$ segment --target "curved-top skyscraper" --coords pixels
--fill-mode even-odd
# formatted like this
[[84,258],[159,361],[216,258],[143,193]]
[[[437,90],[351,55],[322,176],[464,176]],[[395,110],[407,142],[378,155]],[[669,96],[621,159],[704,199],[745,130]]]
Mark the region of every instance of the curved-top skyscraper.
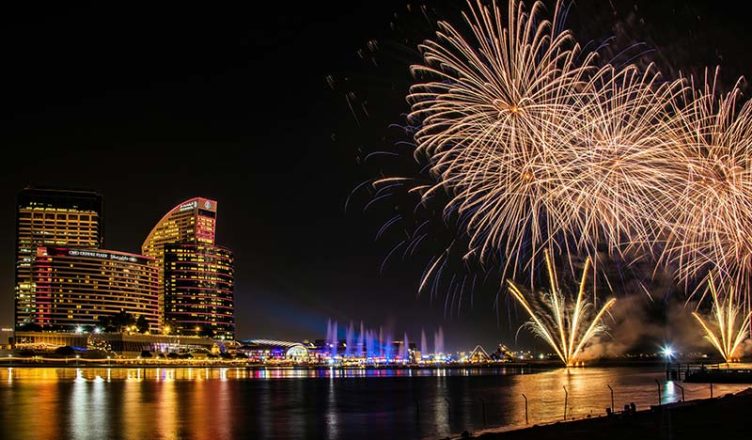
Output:
[[[177,205],[166,214],[154,227],[142,245],[142,254],[154,258],[158,269],[159,297],[159,309],[162,320],[161,324],[165,332],[193,335],[215,336],[230,339],[234,337],[234,307],[232,267],[232,253],[228,250],[215,246],[215,234],[217,214],[217,201],[196,196]],[[209,264],[192,264],[189,270],[185,265],[165,264],[165,249],[169,247],[171,255],[182,256],[181,247],[194,256],[198,245],[203,254],[219,255],[223,256],[221,265]],[[185,283],[175,283],[176,279],[191,280],[190,286]],[[165,301],[168,292],[170,299]],[[192,269],[192,273],[185,272]],[[177,270],[181,272],[171,273]]]

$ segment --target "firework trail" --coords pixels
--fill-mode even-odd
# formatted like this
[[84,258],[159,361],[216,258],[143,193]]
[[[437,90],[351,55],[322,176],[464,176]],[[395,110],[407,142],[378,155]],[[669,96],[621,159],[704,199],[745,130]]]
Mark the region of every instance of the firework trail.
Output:
[[551,246],[555,237],[568,232],[555,196],[561,186],[560,161],[567,134],[577,130],[577,106],[581,93],[596,70],[594,66],[595,54],[583,54],[569,32],[558,28],[561,5],[557,3],[552,22],[542,17],[542,4],[536,2],[528,12],[522,4],[510,1],[505,25],[502,13],[494,2],[490,9],[477,2],[464,16],[472,38],[466,40],[460,31],[448,23],[440,22],[436,40],[420,45],[425,64],[412,67],[415,77],[426,80],[412,86],[408,98],[413,108],[408,118],[421,124],[415,135],[417,156],[426,156],[435,183],[418,189],[425,198],[437,191],[446,191],[451,198],[445,207],[445,215],[456,214],[470,237],[468,251],[479,255],[480,260],[501,251],[507,263],[531,260],[540,250]]
[[436,39],[420,45],[425,63],[412,68],[418,80],[407,97],[413,108],[409,119],[418,123],[415,156],[425,157],[434,183],[412,188],[427,198],[442,190],[450,196],[444,207],[446,217],[456,215],[469,236],[468,254],[504,256],[505,265],[532,269],[532,259],[543,249],[574,249],[592,258],[601,244],[610,252],[639,249],[650,252],[659,244],[666,244],[660,261],[677,266],[680,280],[694,279],[715,268],[721,277],[746,280],[752,275],[752,173],[749,157],[752,146],[752,106],[748,102],[737,113],[738,86],[730,94],[718,94],[714,76],[700,88],[685,80],[663,81],[655,68],[596,66],[596,52],[583,53],[569,31],[561,28],[562,6],[557,2],[551,22],[545,18],[539,1],[529,11],[519,2],[509,1],[506,18],[494,1],[490,7],[471,2],[464,17],[469,30],[468,39],[454,26],[440,21]]
[[708,320],[713,322],[713,327],[697,312],[693,312],[694,317],[698,322],[705,333],[706,337],[727,362],[733,362],[741,357],[741,347],[750,326],[750,313],[744,314],[736,299],[736,292],[732,285],[724,299],[720,299],[714,283],[711,278],[708,283],[713,303],[711,314]]
[[746,292],[752,272],[752,106],[748,101],[737,112],[740,89],[735,86],[730,93],[722,94],[717,90],[717,73],[712,76],[707,74],[701,88],[693,87],[689,105],[676,115],[678,129],[682,131],[681,141],[686,152],[687,178],[680,197],[669,212],[670,232],[663,258],[678,268],[677,276],[684,284],[712,276],[715,282],[733,286],[736,292]]
[[506,18],[494,2],[491,7],[470,3],[464,18],[470,30],[468,39],[454,26],[440,21],[436,39],[421,45],[424,64],[412,68],[419,82],[412,87],[407,99],[413,107],[409,119],[420,124],[415,134],[417,157],[425,157],[433,183],[414,188],[428,199],[438,192],[446,192],[445,217],[456,216],[469,237],[467,254],[475,254],[482,262],[491,256],[505,262],[504,271],[533,270],[535,257],[544,249],[574,250],[595,259],[600,244],[613,253],[636,248],[647,249],[661,234],[667,219],[653,219],[654,214],[668,211],[667,205],[675,203],[678,189],[687,170],[671,113],[676,96],[684,93],[685,81],[664,82],[652,66],[642,71],[632,66],[622,69],[596,65],[597,52],[583,53],[569,31],[560,28],[562,8],[557,2],[551,22],[542,16],[542,3],[535,3],[529,11],[515,1],[510,1]]
[[582,273],[577,294],[573,302],[560,289],[556,273],[553,267],[548,252],[544,251],[545,258],[549,279],[550,291],[540,294],[539,304],[531,305],[517,285],[511,280],[507,281],[510,291],[515,299],[519,302],[529,315],[531,319],[528,323],[534,333],[547,342],[566,366],[572,366],[578,362],[583,350],[593,337],[604,332],[606,328],[600,324],[602,317],[615,304],[616,298],[611,298],[595,313],[595,304],[586,299],[585,291],[588,273],[590,266],[590,258],[586,260]]
[[577,119],[584,122],[564,140],[566,147],[558,164],[560,180],[556,198],[562,217],[570,223],[564,229],[577,232],[575,246],[578,250],[593,257],[593,251],[600,242],[606,249],[620,254],[652,251],[652,244],[661,238],[663,230],[660,226],[668,221],[662,215],[675,205],[686,176],[686,158],[672,126],[671,103],[685,90],[684,81],[661,82],[659,73],[650,67],[643,72],[632,66],[618,71],[611,67],[604,68],[582,95],[583,101],[578,110]]
[[[592,319],[585,319],[583,310],[594,312],[596,297],[588,304],[580,292],[571,307],[559,291],[548,252],[564,256],[573,269],[572,254],[586,256],[587,265],[597,263],[602,250],[631,262],[642,259],[676,270],[676,278],[687,286],[702,286],[706,279],[734,287],[722,300],[734,307],[746,298],[749,310],[749,282],[752,272],[752,104],[739,105],[739,86],[724,94],[718,91],[716,76],[706,74],[703,84],[684,79],[665,81],[653,66],[619,68],[598,62],[598,52],[582,50],[569,31],[562,27],[564,10],[558,1],[549,20],[540,1],[528,9],[521,3],[511,0],[505,13],[494,2],[470,1],[464,17],[465,29],[440,21],[435,38],[420,45],[422,63],[411,68],[416,80],[408,92],[410,133],[415,141],[413,157],[421,167],[420,178],[389,176],[374,180],[374,203],[399,190],[419,198],[418,205],[440,206],[443,220],[455,238],[429,262],[418,289],[436,291],[436,280],[447,276],[449,260],[460,260],[461,277],[452,276],[447,300],[452,302],[478,280],[471,272],[508,274],[529,273],[532,287],[539,255],[544,252],[553,291],[532,305],[511,280],[508,284],[513,297],[529,312],[537,333],[553,346],[564,363],[573,363],[592,334],[602,331],[601,317],[614,303],[609,300]],[[420,243],[432,238],[423,223],[413,229],[389,254],[412,254]],[[405,221],[398,216],[385,224],[379,234]],[[537,313],[541,304],[549,312]]]

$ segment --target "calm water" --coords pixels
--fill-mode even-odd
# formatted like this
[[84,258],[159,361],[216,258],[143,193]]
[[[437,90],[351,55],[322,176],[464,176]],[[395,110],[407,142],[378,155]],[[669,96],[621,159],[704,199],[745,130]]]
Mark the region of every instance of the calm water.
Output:
[[[592,368],[521,373],[512,369],[408,370],[387,371],[289,370],[248,371],[244,369],[158,368],[135,369],[101,368],[6,368],[0,370],[0,439],[228,439],[232,438],[261,439],[316,438],[328,439],[405,438],[435,438],[484,428],[483,406],[486,414],[486,427],[525,424],[524,393],[528,399],[529,423],[562,419],[564,409],[565,385],[568,392],[568,414],[578,417],[603,414],[610,401],[608,385],[614,387],[616,408],[633,401],[639,409],[657,403],[658,393],[655,378],[661,381],[663,402],[679,400],[681,393],[676,383],[666,382],[661,368]],[[683,384],[687,399],[709,397],[709,386],[700,384]],[[743,386],[715,384],[715,394],[740,390]]]

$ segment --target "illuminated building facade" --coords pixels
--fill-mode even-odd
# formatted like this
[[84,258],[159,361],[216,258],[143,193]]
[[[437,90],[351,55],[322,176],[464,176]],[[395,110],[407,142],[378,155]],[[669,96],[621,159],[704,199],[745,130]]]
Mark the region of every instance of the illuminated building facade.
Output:
[[226,339],[234,339],[234,279],[233,256],[228,249],[215,245],[215,236],[217,216],[217,203],[213,200],[197,197],[188,200],[174,207],[156,224],[142,245],[142,253],[155,259],[158,274],[159,296],[159,308],[163,333],[178,333],[186,335],[203,335]]
[[113,316],[122,311],[134,316],[143,316],[149,324],[149,330],[156,332],[159,324],[157,271],[153,258],[127,253],[97,249],[81,249],[50,247],[39,247],[32,266],[33,279],[36,287],[36,309],[34,323],[41,327],[63,330],[73,330],[77,327],[87,325],[97,326],[101,317]]
[[171,332],[179,334],[206,336],[222,339],[233,339],[235,327],[234,316],[234,292],[233,256],[231,252],[223,247],[199,243],[176,243],[165,245],[164,252],[165,321]]
[[214,245],[215,235],[217,203],[213,200],[197,197],[188,200],[176,206],[160,219],[151,231],[142,245],[142,254],[154,258],[158,273],[158,283],[160,287],[159,304],[160,315],[164,315],[164,249],[166,245],[177,243],[196,243]]
[[15,326],[20,329],[29,324],[37,323],[38,302],[36,286],[33,279],[32,268],[39,246],[56,246],[94,249],[100,247],[102,242],[102,196],[94,192],[28,188],[20,192],[17,199],[16,224],[16,254],[15,277]]
[[193,243],[193,242],[213,244],[215,239],[215,232],[217,205],[216,201],[197,197],[188,200],[178,205],[168,212],[154,227],[142,245],[142,251],[144,255],[158,254],[165,244],[182,242]]

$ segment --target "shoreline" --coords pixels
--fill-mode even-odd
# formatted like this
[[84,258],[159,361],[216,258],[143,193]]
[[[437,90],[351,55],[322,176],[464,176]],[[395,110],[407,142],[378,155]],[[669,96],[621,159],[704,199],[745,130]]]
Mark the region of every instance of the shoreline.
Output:
[[631,361],[627,360],[613,360],[597,362],[575,367],[564,367],[559,362],[549,361],[503,362],[427,364],[378,364],[356,365],[332,365],[325,363],[260,362],[240,359],[162,359],[116,358],[107,359],[65,358],[30,357],[0,357],[0,367],[25,368],[46,368],[50,367],[63,368],[103,367],[112,368],[163,368],[167,367],[198,368],[296,369],[304,370],[308,369],[363,370],[414,370],[437,369],[513,369],[537,371],[565,368],[576,369],[601,368],[647,368],[665,369],[665,362],[650,360]]
[[548,370],[557,368],[556,364],[500,363],[476,364],[404,365],[350,365],[344,366],[321,364],[269,364],[230,360],[195,360],[191,361],[181,360],[168,361],[162,360],[158,362],[132,359],[125,360],[121,359],[102,360],[96,359],[54,359],[50,358],[38,359],[19,359],[15,358],[11,360],[0,358],[0,367],[11,368],[242,368],[254,370],[272,369],[311,370],[331,369],[338,370],[422,370],[445,369],[484,369],[491,370],[495,369],[540,370]]
[[722,435],[731,438],[745,438],[752,429],[752,421],[748,417],[749,408],[752,407],[752,387],[736,393],[717,397],[677,402],[660,405],[651,405],[649,409],[632,412],[618,411],[608,415],[589,417],[566,421],[562,420],[536,424],[531,426],[519,425],[486,429],[471,433],[466,433],[450,438],[455,439],[473,438],[485,440],[579,440],[584,439],[633,440],[637,438],[696,438]]

